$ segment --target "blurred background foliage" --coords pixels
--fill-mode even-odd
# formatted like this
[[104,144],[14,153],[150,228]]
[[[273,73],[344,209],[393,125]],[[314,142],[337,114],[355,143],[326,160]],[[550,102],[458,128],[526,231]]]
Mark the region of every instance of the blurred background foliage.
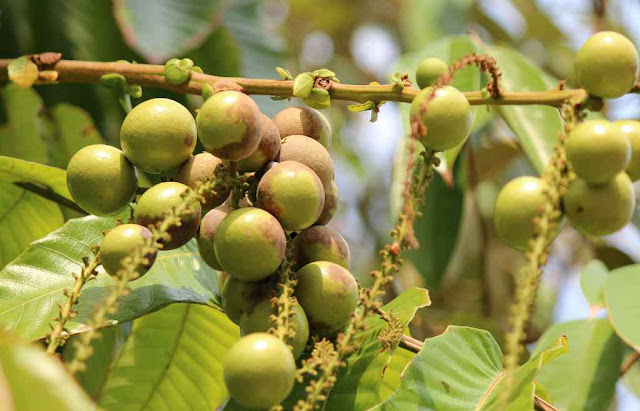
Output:
[[[278,79],[274,68],[279,65],[295,73],[326,67],[336,72],[342,83],[388,82],[393,72],[413,73],[418,60],[434,55],[452,60],[472,50],[482,50],[485,44],[509,46],[522,54],[508,60],[541,67],[546,74],[522,70],[514,84],[525,87],[538,80],[551,89],[564,80],[573,87],[573,56],[580,44],[594,31],[608,29],[619,31],[640,45],[640,3],[636,0],[392,0],[388,1],[230,0],[155,0],[0,0],[0,55],[5,58],[47,51],[63,52],[63,58],[101,61],[124,60],[162,64],[171,57],[189,57],[208,74]],[[412,324],[412,334],[420,339],[440,334],[450,323],[489,329],[500,343],[504,331],[516,272],[524,258],[508,248],[493,236],[492,205],[502,184],[519,175],[536,173],[537,164],[506,122],[492,110],[478,107],[473,135],[457,156],[450,153],[428,191],[425,215],[416,226],[422,248],[411,252],[387,299],[414,285],[429,288],[433,306],[420,312]],[[369,271],[378,263],[376,251],[388,240],[398,202],[398,184],[401,180],[407,108],[391,102],[383,106],[377,123],[369,123],[369,113],[350,113],[345,102],[336,101],[323,113],[329,117],[334,131],[332,150],[340,196],[340,211],[330,225],[342,232],[352,248],[352,272],[366,285]],[[124,113],[112,91],[97,85],[62,84],[23,90],[9,84],[1,89],[0,154],[65,168],[71,154],[84,145],[104,141],[117,146]],[[531,343],[552,323],[589,316],[589,307],[580,290],[578,273],[585,262],[598,257],[610,269],[640,261],[640,216],[637,212],[632,225],[604,239],[586,239],[567,225],[556,242],[543,279],[535,319],[528,333]],[[2,182],[0,202],[17,205],[18,212],[7,213],[1,227],[0,264],[4,266],[30,243],[55,229],[78,213]],[[607,102],[604,112],[610,119],[640,118],[640,100],[636,94]],[[202,99],[145,87],[142,100],[160,96],[170,97],[196,110]],[[467,91],[482,88],[479,76],[462,72],[456,78],[456,86]],[[291,103],[255,97],[264,112],[271,116]],[[41,219],[18,231],[30,207],[41,210]],[[619,395],[620,406],[640,407],[631,395]],[[625,380],[637,388],[637,370]]]

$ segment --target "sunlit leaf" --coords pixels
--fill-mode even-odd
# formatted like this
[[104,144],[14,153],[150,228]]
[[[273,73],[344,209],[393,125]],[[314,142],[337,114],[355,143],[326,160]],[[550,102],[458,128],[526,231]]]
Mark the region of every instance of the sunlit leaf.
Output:
[[640,350],[640,327],[638,327],[638,320],[640,317],[640,298],[638,298],[638,290],[640,290],[640,264],[636,264],[619,268],[610,272],[607,277],[604,290],[607,310],[610,320],[617,334],[628,344],[638,350]]
[[586,299],[590,306],[604,306],[604,296],[603,294],[605,285],[609,271],[605,264],[599,260],[592,260],[583,267],[580,276],[580,283],[582,291]]
[[29,88],[38,78],[38,68],[36,64],[32,62],[29,56],[23,56],[13,60],[8,67],[8,75],[9,79],[22,88]]

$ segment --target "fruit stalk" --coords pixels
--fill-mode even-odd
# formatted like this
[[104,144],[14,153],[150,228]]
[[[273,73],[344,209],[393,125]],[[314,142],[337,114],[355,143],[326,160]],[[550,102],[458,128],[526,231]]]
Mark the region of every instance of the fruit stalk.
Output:
[[[134,64],[123,62],[104,62],[61,60],[51,68],[59,74],[56,83],[64,82],[75,83],[99,83],[102,76],[106,74],[117,73],[125,77],[128,83],[144,86],[164,88],[174,92],[201,95],[204,84],[213,85],[219,82],[236,83],[247,94],[267,95],[285,97],[293,97],[293,81],[285,80],[239,78],[240,77],[221,77],[192,72],[189,82],[179,85],[173,85],[166,81],[164,74],[164,65]],[[560,107],[567,99],[587,97],[583,89],[562,90],[554,89],[540,92],[502,92],[500,98],[485,98],[480,91],[463,93],[472,105],[547,105]],[[411,87],[397,88],[395,84],[377,85],[355,85],[332,82],[329,92],[332,99],[360,102],[373,101],[373,102],[392,101],[411,103],[420,90]],[[0,80],[8,80],[8,67],[13,59],[0,59]],[[640,83],[636,85],[630,92],[640,93]],[[36,83],[40,84],[55,84],[53,83]]]
[[203,201],[204,194],[213,190],[219,183],[221,172],[198,184],[192,191],[188,191],[182,202],[168,211],[164,219],[154,227],[150,227],[151,235],[142,245],[137,247],[131,254],[123,259],[121,263],[122,268],[118,273],[115,285],[104,299],[98,305],[88,322],[88,331],[80,335],[74,345],[76,353],[72,361],[68,363],[67,368],[71,374],[84,370],[86,361],[94,353],[90,343],[98,336],[98,330],[109,324],[106,317],[116,311],[120,298],[128,294],[129,290],[127,287],[129,282],[139,277],[138,267],[148,262],[146,256],[162,248],[162,242],[171,240],[167,232],[170,228],[181,224],[181,216],[189,212],[192,204],[197,201]]
[[90,260],[84,257],[84,269],[78,274],[73,274],[75,281],[73,288],[64,290],[67,298],[63,306],[59,306],[59,313],[58,317],[54,319],[55,323],[48,338],[47,354],[53,355],[58,347],[64,344],[68,338],[68,334],[65,329],[66,322],[78,313],[72,308],[77,304],[78,300],[81,296],[81,291],[86,282],[93,278],[97,274],[95,270],[100,265],[100,261],[97,252],[94,251],[94,257]]
[[293,296],[296,284],[296,280],[292,278],[292,268],[293,262],[291,246],[291,242],[287,241],[287,255],[280,268],[280,277],[278,283],[280,290],[279,296],[275,298],[275,303],[277,308],[276,315],[272,315],[271,320],[274,326],[272,329],[273,334],[279,338],[293,349],[291,342],[295,335],[295,331],[290,324],[290,319],[293,314],[292,307],[297,304],[297,300]]

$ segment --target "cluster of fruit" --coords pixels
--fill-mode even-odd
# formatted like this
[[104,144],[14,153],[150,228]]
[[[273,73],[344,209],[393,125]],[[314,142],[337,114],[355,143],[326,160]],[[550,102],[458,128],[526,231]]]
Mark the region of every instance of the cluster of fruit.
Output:
[[[244,197],[236,210],[230,204],[231,187],[224,187],[205,194],[202,204],[195,202],[181,215],[181,224],[168,229],[170,239],[162,243],[165,250],[176,249],[195,237],[202,259],[214,269],[222,271],[219,284],[223,309],[228,317],[239,326],[243,337],[229,352],[224,364],[224,376],[230,395],[238,402],[249,407],[267,408],[284,400],[294,386],[295,361],[304,351],[310,336],[333,337],[347,325],[358,301],[358,284],[349,271],[350,255],[347,243],[338,232],[326,226],[337,210],[338,196],[332,160],[327,149],[332,137],[328,120],[314,109],[303,107],[290,107],[279,112],[272,120],[263,114],[252,99],[238,91],[222,91],[206,99],[195,120],[185,107],[169,99],[153,99],[139,104],[126,116],[121,129],[121,151],[111,146],[95,145],[83,148],[74,155],[68,166],[67,183],[74,200],[87,211],[99,215],[112,215],[125,209],[136,196],[137,188],[136,168],[145,172],[176,176],[174,181],[161,182],[146,190],[135,203],[134,224],[123,224],[109,231],[101,243],[100,258],[106,272],[116,276],[124,259],[152,235],[148,227],[161,223],[169,209],[183,203],[185,195],[199,183],[212,177],[222,162],[235,161],[239,172],[252,174],[257,184],[255,195]],[[286,344],[267,332],[271,327],[278,279],[276,274],[285,260],[288,238],[292,239],[290,247],[297,283],[290,321],[296,335]],[[143,276],[155,261],[155,254],[148,256],[136,269]],[[206,151],[192,156],[198,136]]]
[[[569,133],[566,140],[566,154],[576,178],[571,181],[562,199],[563,210],[569,221],[574,227],[588,235],[599,236],[610,234],[624,227],[632,217],[636,202],[632,181],[640,180],[640,122],[629,120],[613,122],[605,120],[595,119],[582,122]],[[638,65],[638,55],[634,46],[625,36],[612,32],[600,32],[588,39],[578,52],[575,63],[576,74],[581,86],[591,94],[599,97],[610,98],[620,97],[631,90],[637,81]],[[496,201],[494,219],[497,235],[508,245],[518,250],[524,251],[535,232],[533,220],[539,213],[546,201],[544,180],[534,177],[520,177],[509,182],[503,187]]]

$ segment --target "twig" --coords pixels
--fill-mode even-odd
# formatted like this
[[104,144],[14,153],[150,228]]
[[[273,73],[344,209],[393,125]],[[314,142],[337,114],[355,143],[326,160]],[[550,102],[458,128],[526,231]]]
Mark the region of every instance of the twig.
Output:
[[[129,84],[162,88],[181,93],[201,95],[204,84],[214,85],[218,82],[233,82],[240,86],[243,92],[249,94],[293,97],[293,81],[265,79],[254,79],[235,77],[222,77],[192,72],[190,82],[180,85],[172,85],[164,79],[164,65],[132,64],[124,62],[104,62],[61,60],[50,68],[58,72],[57,83],[98,83],[104,74],[117,73],[123,75]],[[471,105],[540,105],[561,106],[567,99],[587,97],[583,89],[563,90],[554,89],[540,92],[502,92],[500,98],[485,98],[480,91],[464,93]],[[378,102],[383,101],[394,101],[410,103],[420,90],[408,87],[398,90],[395,84],[377,85],[355,85],[332,82],[329,91],[331,99],[353,101],[362,103],[368,101]],[[0,59],[0,80],[8,80],[7,68],[12,59]],[[640,92],[640,84],[637,84],[631,92]]]

